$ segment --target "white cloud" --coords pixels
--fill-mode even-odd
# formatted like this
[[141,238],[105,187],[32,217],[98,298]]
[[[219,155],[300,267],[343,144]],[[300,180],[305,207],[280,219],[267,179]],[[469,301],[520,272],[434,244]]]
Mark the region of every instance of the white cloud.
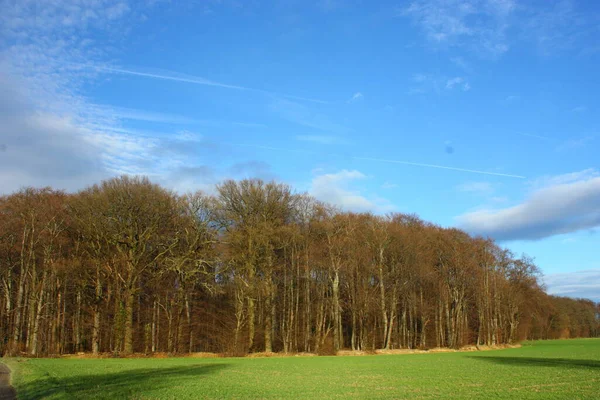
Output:
[[361,92],[355,92],[352,97],[346,102],[348,103],[352,103],[363,99],[364,96],[363,95]]
[[107,0],[51,0],[45,1],[24,0],[16,2],[2,2],[0,17],[0,99],[0,174],[3,194],[23,186],[52,186],[69,190],[74,190],[104,178],[119,174],[145,174],[160,182],[173,171],[192,165],[191,158],[197,158],[202,147],[198,139],[175,131],[158,134],[133,130],[124,126],[123,122],[131,119],[182,125],[208,123],[180,116],[92,104],[82,93],[82,87],[98,80],[98,71],[85,67],[89,64],[104,66],[102,60],[109,58],[106,49],[119,42],[130,27],[123,25],[124,17],[134,16],[137,7],[146,7],[141,3],[129,4],[121,1]]
[[455,78],[448,79],[446,82],[446,88],[447,90],[451,90],[457,87],[461,88],[464,91],[469,91],[471,88],[470,84],[467,82],[465,78],[461,77],[453,77]]
[[456,217],[460,227],[474,234],[489,236],[499,240],[535,240],[560,234],[595,228],[600,226],[600,178],[595,170],[586,170],[580,172],[562,175],[550,178],[546,178],[544,186],[535,190],[527,199],[520,204],[502,209],[489,209],[472,212]]
[[456,77],[454,78],[448,79],[446,83],[446,89],[453,89],[454,87],[455,86],[464,82],[464,78],[460,77]]
[[600,302],[600,269],[579,271],[567,273],[562,273],[548,274],[543,277],[548,293],[555,295],[578,298],[585,298]]
[[314,177],[310,186],[309,193],[319,200],[338,206],[345,210],[361,212],[365,211],[380,212],[384,212],[393,210],[393,206],[389,201],[372,196],[367,197],[359,190],[352,188],[352,183],[356,181],[366,179],[366,176],[357,170],[346,170],[344,169],[336,173],[322,174]]
[[381,185],[382,189],[391,189],[399,187],[399,185],[395,183],[389,182],[385,182]]
[[540,189],[546,187],[574,183],[581,181],[586,181],[600,176],[600,172],[593,168],[589,168],[584,170],[574,172],[551,176],[543,176],[537,179],[531,181],[531,186],[535,189]]
[[465,77],[455,77],[449,78],[437,74],[417,73],[412,76],[413,87],[409,90],[409,94],[422,94],[430,92],[434,92],[438,94],[442,93],[444,89],[450,91],[456,88],[466,92],[470,90],[471,86]]
[[[221,87],[228,89],[261,93],[277,102],[282,97],[319,103],[323,101],[227,84],[170,72],[124,69],[115,67],[108,62],[121,48],[123,40],[133,25],[147,18],[145,11],[158,1],[130,2],[119,0],[31,0],[8,1],[0,0],[0,137],[0,191],[6,193],[27,185],[40,186],[50,185],[70,190],[75,190],[101,179],[120,174],[142,174],[179,191],[195,188],[210,189],[218,179],[247,174],[266,174],[267,168],[252,161],[237,165],[229,158],[231,151],[223,152],[221,147],[192,132],[194,126],[258,128],[266,126],[258,123],[205,120],[167,113],[93,104],[85,95],[85,88],[115,74]],[[339,128],[324,117],[301,105],[287,107],[286,116],[310,126],[331,129]],[[161,123],[160,133],[130,128],[132,120]],[[220,170],[214,170],[206,165],[219,165]]]
[[60,189],[75,190],[107,175],[101,154],[102,149],[92,138],[88,130],[80,126],[70,118],[39,111],[23,97],[17,86],[14,78],[10,78],[0,70],[0,145],[2,150],[0,154],[0,193],[4,194],[12,192],[24,186],[44,186],[51,185]]

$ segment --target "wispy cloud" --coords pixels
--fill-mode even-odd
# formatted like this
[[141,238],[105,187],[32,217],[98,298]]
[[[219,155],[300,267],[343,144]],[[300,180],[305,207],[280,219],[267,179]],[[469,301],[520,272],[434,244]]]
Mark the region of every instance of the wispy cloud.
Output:
[[0,32],[9,37],[23,37],[23,32],[46,33],[60,30],[69,34],[92,28],[106,30],[112,24],[133,11],[127,1],[119,0],[73,1],[68,0],[60,1],[46,1],[42,4],[36,0],[20,0],[15,2],[3,2],[1,17]]
[[600,226],[600,178],[595,170],[586,170],[575,173],[557,176],[546,180],[546,186],[536,190],[520,204],[511,207],[500,209],[490,209],[473,212],[462,215],[457,218],[460,227],[472,233],[492,237],[499,240],[535,240],[561,234],[594,228]]
[[591,47],[595,46],[597,35],[597,17],[578,9],[580,2],[569,0],[558,0],[536,4],[536,7],[522,7],[521,29],[520,36],[526,40],[533,43],[542,54],[549,55],[566,50],[573,49],[584,52]]
[[446,83],[446,89],[451,89],[458,84],[462,83],[463,82],[463,78],[459,77],[455,77],[455,78],[448,79]]
[[455,88],[456,87],[460,87],[463,91],[467,91],[471,89],[471,87],[469,83],[462,77],[453,77],[455,78],[448,79],[446,82],[446,89],[451,90]]
[[408,6],[398,10],[399,15],[411,18],[425,33],[428,39],[436,45],[464,46],[488,55],[497,56],[508,51],[509,45],[506,35],[508,20],[515,9],[515,3],[511,0],[418,0],[411,2]]
[[538,190],[544,188],[559,185],[569,184],[592,179],[600,177],[600,172],[594,168],[589,168],[584,170],[568,173],[550,176],[544,176],[534,179],[529,182],[530,187],[534,190]]
[[423,94],[432,92],[434,93],[441,94],[444,90],[451,91],[455,89],[459,89],[465,92],[471,90],[471,86],[466,77],[446,77],[438,74],[420,73],[412,75],[412,86],[409,90],[408,94]]
[[498,58],[511,49],[515,42],[522,42],[532,44],[543,54],[549,54],[570,49],[579,50],[579,53],[591,53],[595,51],[597,32],[597,16],[591,16],[579,9],[579,2],[564,0],[541,2],[519,2],[515,0],[414,0],[408,6],[398,9],[398,15],[412,20],[424,33],[431,44],[439,48],[460,47],[475,52],[484,57]]
[[347,100],[347,103],[353,103],[363,99],[364,96],[363,95],[361,92],[355,92],[351,98]]

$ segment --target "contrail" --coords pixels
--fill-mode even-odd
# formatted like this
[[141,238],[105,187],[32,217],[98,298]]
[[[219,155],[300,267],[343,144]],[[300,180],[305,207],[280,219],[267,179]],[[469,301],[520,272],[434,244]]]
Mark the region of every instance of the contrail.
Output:
[[[349,157],[356,160],[369,161],[384,163],[398,164],[414,166],[420,167],[440,169],[471,173],[485,175],[497,176],[520,179],[526,179],[526,177],[521,175],[509,174],[492,172],[470,169],[455,167],[432,164],[412,162],[408,161],[384,159],[358,156],[346,156],[339,154],[330,153],[325,155],[332,157]],[[311,154],[320,154],[318,152],[267,146],[249,144],[229,143],[222,143],[226,145],[245,147],[252,147],[262,149]]]
[[238,90],[253,90],[248,88],[240,86],[225,84],[208,80],[200,77],[188,77],[169,75],[163,75],[117,68],[98,66],[93,66],[91,67],[97,70],[139,76],[158,79],[175,81],[203,85],[220,87]]
[[552,138],[548,137],[539,135],[524,133],[518,133],[519,135],[529,137],[541,139],[546,140],[555,140]]
[[222,83],[213,81],[200,77],[191,76],[150,73],[127,69],[110,67],[85,65],[81,64],[80,66],[88,67],[96,70],[120,74],[124,74],[145,77],[155,79],[159,79],[187,83],[210,86],[243,91],[249,91],[266,94],[268,95],[285,97],[291,99],[299,100],[323,104],[328,104],[328,102],[323,100],[273,92],[269,91],[241,86]]
[[510,174],[499,173],[477,170],[446,166],[440,165],[421,163],[411,162],[407,161],[393,160],[364,157],[360,157],[352,156],[353,159],[370,161],[390,163],[396,164],[400,164],[432,168],[451,170],[478,174],[507,177],[522,179],[526,179],[525,176]]

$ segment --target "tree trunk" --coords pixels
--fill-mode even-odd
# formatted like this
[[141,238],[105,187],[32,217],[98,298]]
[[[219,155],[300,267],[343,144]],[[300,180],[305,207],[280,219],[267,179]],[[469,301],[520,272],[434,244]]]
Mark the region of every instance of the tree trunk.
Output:
[[124,354],[129,355],[133,353],[133,313],[135,297],[134,296],[134,291],[132,287],[127,288],[125,307],[125,319],[124,342]]
[[100,333],[101,311],[100,306],[102,295],[102,283],[101,285],[99,266],[97,266],[96,271],[95,286],[94,313],[93,327],[92,338],[92,352],[95,356],[99,354],[100,343]]
[[37,308],[35,312],[35,317],[34,319],[30,354],[35,357],[37,354],[39,327],[40,320],[44,304],[46,280],[47,274],[46,269],[44,269],[41,284],[40,290],[39,297],[37,301]]
[[272,352],[272,342],[273,320],[273,286],[272,277],[268,276],[266,285],[265,302],[264,332],[265,348],[265,352],[269,353]]
[[334,345],[334,349],[336,352],[339,351],[342,344],[340,340],[341,333],[340,330],[340,316],[339,293],[339,273],[336,268],[334,272],[334,278],[332,283],[333,299],[333,309]]
[[382,341],[383,343],[382,348],[388,349],[388,339],[387,335],[388,331],[388,316],[386,304],[385,287],[384,283],[383,268],[383,249],[380,249],[379,261],[379,265],[378,269],[379,275],[380,299],[380,309],[383,323],[382,330]]
[[152,318],[151,337],[151,349],[152,353],[156,352],[156,348],[157,328],[157,302],[155,299],[153,302]]

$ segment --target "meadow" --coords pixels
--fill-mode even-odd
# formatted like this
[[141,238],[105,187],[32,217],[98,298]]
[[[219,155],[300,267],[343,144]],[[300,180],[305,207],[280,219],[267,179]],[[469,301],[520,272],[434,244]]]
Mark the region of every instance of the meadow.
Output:
[[273,398],[407,398],[416,399],[443,398],[478,399],[482,398],[555,399],[600,399],[600,339],[565,340],[526,342],[519,348],[472,352],[426,353],[420,354],[315,357],[231,358],[207,358],[67,359],[34,359],[12,358],[2,360],[13,370],[13,380],[19,399],[122,399]]

